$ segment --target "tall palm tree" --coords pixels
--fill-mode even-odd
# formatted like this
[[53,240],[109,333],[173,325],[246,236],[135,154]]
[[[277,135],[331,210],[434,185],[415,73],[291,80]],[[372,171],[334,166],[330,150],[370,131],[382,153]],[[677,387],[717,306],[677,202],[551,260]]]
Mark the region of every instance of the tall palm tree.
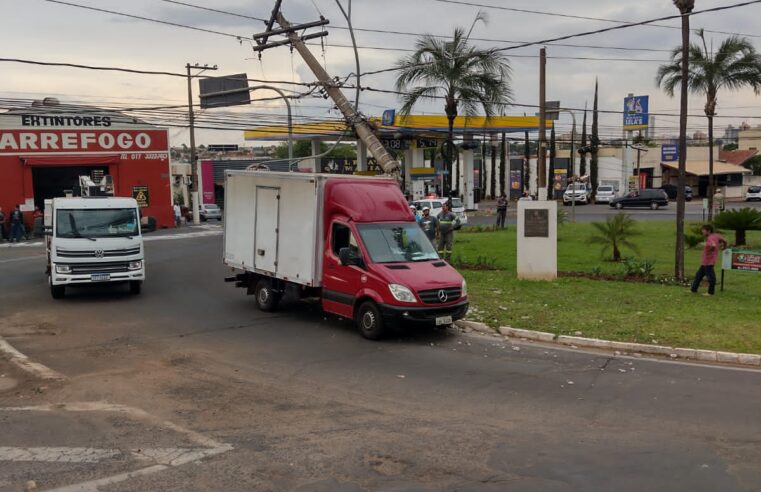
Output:
[[[716,51],[709,47],[702,29],[697,32],[701,43],[692,43],[689,48],[689,60],[690,68],[686,86],[691,92],[707,96],[704,111],[708,120],[709,156],[709,185],[708,189],[709,209],[709,220],[712,219],[715,184],[713,169],[714,161],[713,152],[714,144],[713,135],[718,93],[719,89],[737,90],[747,87],[752,88],[757,95],[761,92],[761,55],[756,50],[750,40],[737,36],[727,37],[720,45]],[[673,96],[675,88],[682,82],[681,66],[682,54],[681,48],[675,48],[672,53],[672,62],[661,66],[657,74],[657,82],[669,96]]]
[[[400,112],[402,116],[408,116],[419,101],[443,99],[445,113],[449,122],[448,147],[452,149],[454,121],[461,111],[468,117],[477,115],[481,109],[488,119],[498,114],[511,102],[512,96],[510,85],[511,70],[507,59],[502,52],[495,49],[481,49],[469,44],[465,29],[455,28],[452,40],[442,40],[431,35],[424,35],[417,40],[414,53],[400,60],[395,67],[399,72],[396,82],[396,90],[401,93],[402,106]],[[450,183],[454,152],[443,152],[447,168],[450,172]]]

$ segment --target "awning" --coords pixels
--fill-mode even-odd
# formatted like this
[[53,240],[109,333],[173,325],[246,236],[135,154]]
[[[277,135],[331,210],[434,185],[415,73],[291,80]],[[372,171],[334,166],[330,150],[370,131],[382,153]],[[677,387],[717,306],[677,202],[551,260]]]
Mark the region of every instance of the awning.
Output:
[[20,156],[25,166],[95,166],[121,163],[121,159],[119,155],[85,156],[71,155],[47,155],[43,156]]
[[[714,175],[741,174],[752,174],[752,171],[737,165],[718,161],[714,161]],[[709,176],[709,162],[705,161],[686,161],[686,173],[695,176]],[[678,170],[678,162],[661,162],[662,167]]]

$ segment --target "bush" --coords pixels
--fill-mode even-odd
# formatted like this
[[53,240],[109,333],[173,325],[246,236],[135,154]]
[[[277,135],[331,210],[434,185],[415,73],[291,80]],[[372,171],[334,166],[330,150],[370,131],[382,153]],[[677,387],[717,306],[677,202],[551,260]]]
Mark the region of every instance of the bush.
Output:
[[455,268],[465,270],[499,270],[496,264],[497,260],[496,258],[479,255],[474,262],[471,262],[459,255],[456,255],[452,260],[452,264]]
[[634,252],[638,252],[638,247],[629,239],[633,236],[641,234],[636,228],[636,222],[628,215],[624,213],[618,213],[617,215],[608,217],[604,223],[596,222],[592,224],[599,233],[589,238],[589,242],[595,244],[602,244],[602,254],[612,250],[612,260],[617,262],[622,260],[621,248],[626,247]]
[[636,258],[628,257],[623,260],[624,270],[624,277],[632,277],[649,279],[653,277],[653,273],[655,269],[655,261],[644,259],[646,260],[640,260]]

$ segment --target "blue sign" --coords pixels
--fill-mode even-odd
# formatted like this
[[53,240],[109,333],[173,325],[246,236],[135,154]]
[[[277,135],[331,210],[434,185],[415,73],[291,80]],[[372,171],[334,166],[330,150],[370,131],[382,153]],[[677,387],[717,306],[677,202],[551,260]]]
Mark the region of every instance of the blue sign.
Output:
[[675,162],[679,160],[679,146],[675,144],[662,144],[662,149],[661,162]]
[[393,109],[387,109],[389,110],[385,110],[382,114],[382,125],[385,126],[393,126],[395,121],[395,110]]
[[649,96],[633,96],[625,98],[624,111],[624,130],[628,130],[647,129],[649,125]]

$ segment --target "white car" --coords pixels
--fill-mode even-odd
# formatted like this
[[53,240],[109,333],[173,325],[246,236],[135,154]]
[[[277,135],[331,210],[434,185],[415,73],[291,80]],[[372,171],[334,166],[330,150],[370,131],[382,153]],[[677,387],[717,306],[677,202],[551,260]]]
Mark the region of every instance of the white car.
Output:
[[431,215],[438,218],[441,213],[443,204],[450,201],[452,206],[451,210],[455,215],[457,220],[455,227],[457,230],[468,223],[468,217],[461,199],[457,198],[448,199],[446,198],[427,198],[411,203],[421,212],[423,208],[428,207]]
[[220,221],[222,220],[222,212],[219,206],[215,204],[202,204],[199,209],[199,213],[201,221],[205,221],[213,219]]
[[746,193],[745,200],[748,201],[752,201],[757,200],[761,201],[761,186],[750,186],[747,191]]
[[595,203],[605,203],[609,204],[616,196],[616,192],[613,186],[606,185],[602,185],[597,187],[597,192],[595,196]]
[[585,183],[576,183],[569,185],[563,195],[563,201],[564,205],[568,205],[573,202],[581,204],[588,204],[591,200],[591,188]]

